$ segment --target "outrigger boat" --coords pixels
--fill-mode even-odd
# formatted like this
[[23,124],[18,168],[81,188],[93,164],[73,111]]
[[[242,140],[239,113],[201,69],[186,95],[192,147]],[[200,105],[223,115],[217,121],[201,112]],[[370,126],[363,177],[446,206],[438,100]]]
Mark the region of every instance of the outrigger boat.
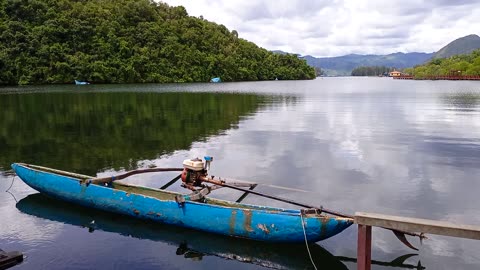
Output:
[[[55,198],[85,206],[144,219],[230,236],[270,242],[278,242],[297,243],[306,242],[313,243],[333,236],[341,232],[353,224],[353,219],[349,216],[319,207],[311,207],[307,205],[276,197],[259,193],[252,190],[257,184],[241,182],[231,182],[207,176],[207,172],[210,167],[211,157],[205,157],[205,162],[199,159],[185,160],[182,168],[153,168],[131,171],[121,175],[111,177],[99,178],[33,165],[18,163],[12,164],[13,170],[27,185],[42,193]],[[134,174],[152,172],[164,172],[167,171],[179,171],[183,172],[159,189],[127,184],[116,181]],[[251,193],[301,206],[302,210],[287,209],[239,203],[248,193]],[[207,196],[211,191],[222,187],[227,187],[246,192],[237,202],[233,202],[211,198]],[[169,186],[181,178],[182,186],[192,191],[189,195],[165,190]]]

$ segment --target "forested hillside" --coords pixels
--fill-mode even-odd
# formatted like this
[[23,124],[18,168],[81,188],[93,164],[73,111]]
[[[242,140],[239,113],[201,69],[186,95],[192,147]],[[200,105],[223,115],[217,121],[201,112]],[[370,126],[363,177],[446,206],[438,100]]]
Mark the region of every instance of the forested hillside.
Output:
[[224,26],[188,15],[184,7],[171,7],[163,3],[157,3],[151,0],[33,0],[27,1],[9,0],[0,2],[0,85],[64,83],[71,83],[76,79],[99,83],[174,82],[207,82],[213,77],[221,77],[223,81],[263,80],[282,79],[313,79],[315,75],[314,68],[308,66],[304,60],[299,59],[294,55],[281,55],[270,52],[238,37],[237,31],[228,29]]
[[430,76],[439,76],[452,74],[461,75],[480,75],[480,50],[476,50],[469,54],[465,55],[464,54],[460,55],[453,56],[449,58],[440,58],[434,59],[424,65],[414,67],[405,69],[404,72],[413,75],[417,79],[421,79]]

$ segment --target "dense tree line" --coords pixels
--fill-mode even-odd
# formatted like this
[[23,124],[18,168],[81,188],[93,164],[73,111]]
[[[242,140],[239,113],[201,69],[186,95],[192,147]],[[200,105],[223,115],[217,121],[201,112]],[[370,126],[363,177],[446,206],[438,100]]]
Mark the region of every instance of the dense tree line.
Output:
[[171,7],[164,3],[158,3],[152,0],[0,0],[0,85],[66,83],[71,83],[76,79],[99,83],[168,82],[187,82],[208,81],[213,77],[220,77],[225,81],[288,79],[313,79],[316,71],[295,55],[281,55],[270,52],[238,37],[237,30],[230,31],[224,26],[188,15],[184,7]]
[[430,61],[427,64],[405,69],[404,72],[413,75],[416,79],[420,79],[425,78],[429,76],[439,76],[452,74],[471,75],[480,75],[480,50],[475,50],[471,54],[463,55],[458,55],[447,58],[437,58]]
[[394,69],[389,67],[383,66],[362,66],[356,68],[352,70],[351,75],[354,76],[376,76],[388,74],[390,72],[394,70]]

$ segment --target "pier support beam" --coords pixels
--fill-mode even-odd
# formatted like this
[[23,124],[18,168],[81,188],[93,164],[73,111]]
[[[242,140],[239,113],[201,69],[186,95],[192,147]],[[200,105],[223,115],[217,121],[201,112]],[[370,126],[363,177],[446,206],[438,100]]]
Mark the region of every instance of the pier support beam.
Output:
[[367,225],[363,225],[359,224],[358,227],[358,232],[357,255],[357,270],[371,270],[371,245],[372,227]]
[[397,230],[411,232],[420,232],[448,236],[463,238],[480,240],[480,225],[467,225],[452,223],[444,221],[432,220],[397,216],[393,216],[371,213],[357,212],[354,217],[356,225],[358,224],[357,270],[371,270],[371,247],[372,227],[381,227],[385,229]]

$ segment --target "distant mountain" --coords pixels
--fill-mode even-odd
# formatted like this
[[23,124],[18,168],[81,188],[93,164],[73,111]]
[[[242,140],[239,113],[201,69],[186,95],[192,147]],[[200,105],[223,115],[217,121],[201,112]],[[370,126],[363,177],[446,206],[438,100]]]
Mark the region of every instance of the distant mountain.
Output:
[[288,54],[293,54],[291,53],[286,52],[279,50],[273,50],[272,52],[275,54],[285,55]]
[[[456,39],[435,53],[421,53],[417,52],[409,53],[399,53],[401,52],[385,55],[368,55],[352,54],[335,57],[327,57],[319,58],[308,55],[298,57],[305,59],[308,65],[321,69],[326,76],[338,76],[351,75],[352,70],[358,67],[365,66],[383,66],[401,69],[411,67],[422,64],[434,58],[446,58],[460,54],[468,54],[477,49],[480,49],[480,36],[473,34],[460,38]],[[279,50],[273,51],[273,53],[278,54],[292,54]]]
[[469,54],[474,50],[480,48],[480,36],[472,34],[455,40],[451,42],[434,54],[432,58],[447,58],[455,55],[464,54]]
[[366,55],[352,54],[336,57],[317,58],[309,55],[303,57],[309,65],[316,67],[320,67],[326,75],[333,76],[350,75],[353,69],[360,66],[382,66],[400,68],[412,67],[423,63],[432,57],[434,53],[420,53],[416,52],[410,53],[401,53],[396,53],[385,55]]

